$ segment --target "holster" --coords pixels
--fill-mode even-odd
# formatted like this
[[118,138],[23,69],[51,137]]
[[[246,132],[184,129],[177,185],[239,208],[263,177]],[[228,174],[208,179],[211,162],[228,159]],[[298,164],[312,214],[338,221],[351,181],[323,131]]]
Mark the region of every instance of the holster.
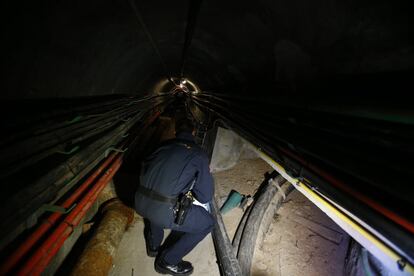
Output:
[[180,195],[174,207],[174,211],[175,217],[174,223],[178,225],[182,225],[183,224],[188,212],[189,211],[194,200],[193,196],[190,190],[186,193]]

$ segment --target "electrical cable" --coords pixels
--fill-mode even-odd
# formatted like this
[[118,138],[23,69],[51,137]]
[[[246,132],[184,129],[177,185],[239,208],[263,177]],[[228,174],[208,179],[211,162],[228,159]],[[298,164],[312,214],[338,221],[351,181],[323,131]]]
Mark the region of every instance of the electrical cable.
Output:
[[[216,114],[217,116],[222,118],[231,123],[231,124],[238,132],[255,141],[256,145],[262,144],[263,148],[268,150],[274,158],[277,157],[281,163],[288,162],[289,165],[292,160],[284,155],[282,159],[280,159],[280,152],[275,152],[271,147],[269,150],[269,145],[272,145],[271,141],[266,138],[266,133],[260,133],[256,128],[256,131],[253,131],[254,135],[250,132],[248,133],[242,130],[245,129],[254,129],[254,125],[250,125],[246,122],[242,123],[239,116],[228,116],[226,110],[220,110],[221,108],[217,108],[221,111],[219,113],[216,106],[214,106],[214,103],[210,103],[206,107],[205,103],[200,102],[196,100],[194,101],[201,109],[207,110]],[[398,228],[391,228],[395,231],[398,230],[398,236],[392,235],[389,231],[388,227],[382,235],[386,235],[388,239],[396,240],[401,247],[402,245],[399,241],[401,236],[405,234],[405,232]],[[375,226],[380,224],[383,228],[385,222],[387,226],[392,227],[391,223],[383,218],[377,213],[375,213],[375,220],[370,219],[368,223],[373,223]],[[364,219],[370,218],[373,214],[374,210],[368,211],[366,208],[362,209],[358,209],[359,207],[355,206],[359,211],[364,210],[370,214],[364,214]],[[410,247],[408,244],[404,244],[404,248],[401,253],[403,256],[407,256],[407,252],[410,252]],[[331,187],[327,184],[326,184],[316,177],[316,182],[324,187]],[[310,176],[315,177],[309,173],[311,172],[307,172],[308,177]],[[288,161],[285,160],[289,159]]]

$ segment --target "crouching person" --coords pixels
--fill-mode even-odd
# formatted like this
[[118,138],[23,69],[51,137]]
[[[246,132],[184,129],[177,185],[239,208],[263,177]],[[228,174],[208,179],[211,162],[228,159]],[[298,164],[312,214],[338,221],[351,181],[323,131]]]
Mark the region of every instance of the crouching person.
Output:
[[[144,234],[146,242],[147,254],[152,257],[157,257],[154,264],[155,270],[160,273],[174,275],[189,275],[194,271],[191,263],[183,260],[184,256],[188,254],[212,229],[214,225],[214,219],[208,211],[208,205],[212,198],[214,193],[212,176],[209,170],[209,162],[207,154],[194,142],[194,126],[188,118],[182,116],[176,118],[176,138],[165,143],[147,158],[143,163],[140,178],[140,184],[135,195],[135,207],[137,212],[146,219]],[[171,245],[160,250],[164,234],[164,229],[170,229],[174,232],[180,232],[179,238]]]

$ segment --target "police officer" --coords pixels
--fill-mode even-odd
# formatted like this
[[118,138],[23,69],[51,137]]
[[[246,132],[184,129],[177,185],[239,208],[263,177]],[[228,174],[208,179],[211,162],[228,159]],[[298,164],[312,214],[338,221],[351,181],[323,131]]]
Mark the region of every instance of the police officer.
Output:
[[[154,265],[156,271],[163,274],[178,275],[190,275],[193,271],[192,263],[182,260],[212,229],[214,222],[212,215],[203,206],[193,204],[187,209],[185,217],[181,225],[177,223],[177,201],[190,190],[192,195],[197,203],[207,203],[211,201],[214,193],[212,176],[209,170],[209,161],[206,153],[194,142],[194,127],[189,119],[184,116],[176,116],[176,123],[175,128],[176,138],[165,143],[147,158],[143,163],[140,178],[140,184],[135,195],[135,203],[136,211],[145,218],[147,222],[144,233],[148,255],[153,257],[157,256]],[[163,236],[163,229],[170,229],[174,232],[178,231],[181,235],[175,243],[159,252]]]

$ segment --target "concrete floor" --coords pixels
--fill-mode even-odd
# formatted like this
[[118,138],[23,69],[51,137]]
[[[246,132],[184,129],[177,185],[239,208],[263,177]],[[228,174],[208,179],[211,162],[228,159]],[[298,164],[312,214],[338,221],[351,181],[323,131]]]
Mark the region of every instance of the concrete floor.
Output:
[[[135,221],[132,225],[126,232],[121,242],[114,260],[114,266],[109,275],[114,276],[122,276],[126,275],[137,276],[151,276],[159,275],[154,269],[154,258],[151,258],[146,255],[144,238],[143,234],[144,224],[142,218],[136,215]],[[210,234],[191,252],[185,258],[185,260],[192,262],[194,266],[194,271],[193,275],[203,275],[220,276],[216,259],[213,242]],[[169,231],[165,231],[166,237]]]
[[[251,276],[320,276],[343,275],[343,268],[345,256],[349,241],[349,236],[318,208],[295,189],[287,198],[275,217],[271,218],[269,229],[260,229],[253,258]],[[233,188],[243,194],[253,194],[264,179],[264,173],[273,171],[262,159],[246,159],[239,162],[236,166],[229,170],[219,172],[214,175],[217,187],[215,195],[219,198],[224,198]],[[222,216],[230,238],[232,238],[243,215],[242,209],[236,208]]]
[[343,275],[344,263],[345,257],[349,242],[349,236],[319,209],[299,192],[295,190],[287,197],[287,200],[279,210],[269,227],[256,245],[253,261],[252,275],[257,276],[273,275],[292,276],[320,276]]

